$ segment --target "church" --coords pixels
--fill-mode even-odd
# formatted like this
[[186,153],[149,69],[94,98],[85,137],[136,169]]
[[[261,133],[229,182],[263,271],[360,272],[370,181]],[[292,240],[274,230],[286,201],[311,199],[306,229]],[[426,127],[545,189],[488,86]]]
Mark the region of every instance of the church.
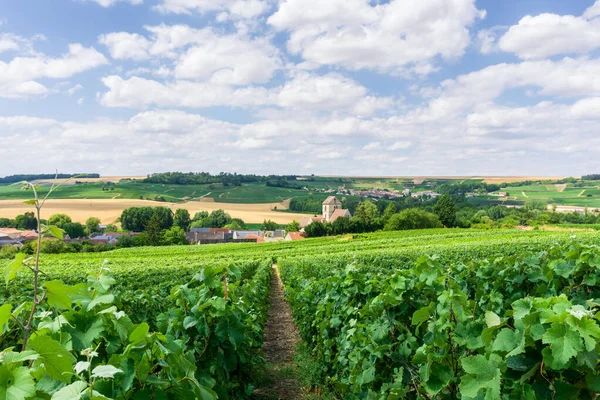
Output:
[[351,213],[347,209],[343,209],[341,201],[334,196],[329,196],[322,204],[322,216],[311,216],[303,217],[300,222],[301,229],[304,228],[314,222],[328,222],[332,223],[336,221],[339,217],[352,217]]

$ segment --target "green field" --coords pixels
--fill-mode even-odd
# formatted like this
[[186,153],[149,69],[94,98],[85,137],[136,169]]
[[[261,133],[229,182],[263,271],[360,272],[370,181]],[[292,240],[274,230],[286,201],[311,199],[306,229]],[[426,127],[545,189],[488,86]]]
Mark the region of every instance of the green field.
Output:
[[[109,186],[97,183],[88,183],[62,186],[53,193],[53,198],[68,199],[134,199],[155,200],[160,197],[167,202],[180,202],[208,197],[218,202],[231,203],[268,203],[281,202],[292,197],[299,199],[310,196],[313,191],[291,189],[275,187],[268,187],[263,184],[245,184],[239,187],[227,186],[220,184],[194,185],[169,185],[141,183],[123,181],[120,183]],[[30,197],[30,193],[21,191],[18,186],[0,185],[0,200],[6,200],[25,199]],[[47,193],[50,185],[42,184],[40,191],[41,196]]]
[[[553,378],[557,392],[587,398],[598,363],[600,327],[593,317],[598,305],[584,301],[600,296],[599,280],[600,252],[598,232],[559,232],[504,230],[487,231],[440,229],[350,235],[280,243],[134,248],[101,253],[41,255],[42,284],[49,307],[42,303],[30,352],[10,358],[22,366],[21,357],[40,357],[45,361],[20,367],[19,372],[46,383],[38,389],[51,396],[67,384],[85,388],[90,382],[62,374],[73,370],[76,359],[87,347],[100,350],[94,365],[121,370],[107,385],[92,382],[98,398],[137,393],[148,398],[248,398],[262,365],[260,350],[267,313],[272,262],[278,262],[297,326],[309,352],[315,384],[322,385],[338,399],[391,398],[455,398],[460,391],[462,398],[498,398],[495,393],[504,393],[509,399],[522,389],[535,398],[549,394],[540,376],[533,374],[519,381],[526,367]],[[32,296],[31,272],[23,268],[2,292],[0,348],[18,345],[18,326],[5,313]],[[563,357],[544,332],[568,330],[574,349]],[[516,317],[511,308],[523,313],[519,302],[529,302],[531,313],[542,312],[548,322]],[[43,352],[47,345],[66,357],[60,362]],[[479,369],[497,378],[491,383],[478,373]],[[164,397],[175,382],[179,395]],[[30,303],[26,303],[14,313],[20,319]],[[582,357],[586,364],[577,367],[574,356]],[[585,321],[585,332],[578,330],[578,321]],[[571,308],[579,320],[568,320]],[[0,267],[6,267],[10,261],[1,260]],[[488,383],[466,384],[478,379]]]

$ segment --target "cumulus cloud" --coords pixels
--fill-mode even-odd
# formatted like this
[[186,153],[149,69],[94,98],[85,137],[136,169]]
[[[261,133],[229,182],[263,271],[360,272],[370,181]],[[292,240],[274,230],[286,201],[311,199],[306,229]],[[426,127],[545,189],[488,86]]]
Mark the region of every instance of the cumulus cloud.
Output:
[[428,113],[431,117],[452,115],[473,107],[477,104],[489,102],[497,98],[509,89],[532,87],[535,95],[564,97],[587,96],[595,96],[600,95],[600,60],[574,59],[566,58],[559,61],[527,61],[522,63],[493,65],[471,73],[459,76],[455,79],[444,81],[441,85],[441,94],[430,101]]
[[229,19],[249,19],[257,17],[265,13],[270,7],[270,1],[266,0],[162,0],[154,9],[162,13],[191,14],[194,12],[201,14],[212,12],[216,12],[220,13],[217,18],[218,21],[223,21]]
[[[7,165],[6,173],[29,172],[22,169],[30,160],[42,159],[42,164],[36,163],[37,168],[65,170],[73,165],[107,174],[137,173],[142,174],[158,170],[189,170],[192,165],[204,165],[213,172],[224,170],[251,173],[272,173],[273,163],[277,163],[280,173],[297,173],[309,170],[324,174],[399,175],[430,174],[469,175],[476,171],[486,174],[528,173],[565,174],[564,166],[551,161],[557,157],[573,166],[571,173],[584,173],[596,163],[600,144],[596,132],[597,121],[588,121],[577,116],[570,105],[543,102],[536,105],[514,109],[490,104],[479,106],[467,115],[457,115],[437,120],[415,122],[404,116],[381,118],[331,117],[294,118],[235,124],[173,109],[144,111],[128,119],[100,119],[87,122],[62,121],[22,116],[0,117],[0,132],[4,132],[0,155]],[[122,158],[122,148],[132,149],[130,157]],[[69,148],[69,158],[65,158],[64,148]],[[436,157],[422,157],[433,153]],[[422,132],[433,132],[425,137]],[[419,152],[411,150],[418,145]]]
[[[528,15],[522,18],[516,25],[507,28],[497,27],[479,32],[478,37],[481,44],[482,53],[487,54],[494,50],[498,50],[516,54],[519,58],[528,60],[545,58],[557,55],[572,54],[585,54],[600,47],[600,0],[586,10],[582,16],[566,15],[560,15],[549,13],[545,13],[534,16]],[[500,31],[506,31],[500,36]]]
[[477,18],[484,15],[475,7],[475,0],[456,0],[452,1],[438,0],[392,0],[388,3],[374,4],[368,0],[282,0],[277,11],[267,20],[276,30],[289,32],[288,50],[303,57],[309,65],[338,65],[353,69],[373,69],[386,72],[402,73],[408,70],[425,75],[436,69],[435,58],[455,59],[463,55],[470,42],[469,28]]
[[87,48],[79,44],[70,44],[68,52],[61,57],[55,58],[40,54],[29,57],[15,57],[9,62],[0,62],[0,97],[13,98],[26,97],[32,95],[40,95],[48,93],[48,89],[42,84],[34,80],[44,78],[63,79],[82,72],[108,63],[105,57],[93,48]]
[[290,110],[330,111],[343,112],[361,115],[373,115],[377,110],[389,108],[393,102],[391,98],[381,98],[369,95],[365,87],[346,77],[333,73],[322,76],[304,73],[296,76],[281,86],[272,88],[250,86],[239,88],[223,85],[185,80],[177,80],[163,84],[158,81],[136,77],[125,79],[118,76],[108,76],[102,80],[109,90],[101,96],[101,103],[108,107],[146,108],[152,106],[171,107],[175,106],[200,108],[218,106],[224,106],[246,108],[255,108],[261,106],[275,106]]
[[149,39],[137,33],[117,32],[100,36],[99,42],[109,48],[112,58],[122,60],[129,59],[133,60],[166,59],[172,63],[174,73],[178,78],[208,81],[219,84],[243,85],[268,82],[276,71],[282,68],[283,64],[277,47],[271,44],[268,38],[250,38],[243,35],[218,33],[211,28],[197,29],[184,25],[171,26],[161,25],[145,27],[150,34]]

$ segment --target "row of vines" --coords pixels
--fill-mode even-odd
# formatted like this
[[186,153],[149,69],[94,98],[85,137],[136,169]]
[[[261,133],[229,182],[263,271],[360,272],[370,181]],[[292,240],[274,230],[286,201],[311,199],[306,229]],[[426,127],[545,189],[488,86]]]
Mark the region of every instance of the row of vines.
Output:
[[571,239],[570,243],[549,239],[533,245],[514,245],[511,239],[498,248],[488,248],[487,261],[481,247],[475,246],[470,253],[458,245],[437,256],[397,261],[383,255],[354,254],[320,257],[287,258],[279,261],[287,296],[302,337],[312,351],[324,383],[346,399],[597,399],[600,392],[600,247]]
[[262,364],[260,353],[264,325],[267,317],[269,289],[272,268],[270,260],[252,261],[239,264],[216,263],[202,267],[170,270],[170,274],[159,274],[156,280],[142,270],[129,272],[130,283],[124,283],[122,273],[116,281],[105,268],[98,274],[82,279],[76,273],[64,280],[53,279],[41,271],[34,297],[32,284],[27,282],[28,269],[34,270],[33,260],[20,256],[5,268],[6,289],[0,312],[0,374],[0,398],[13,400],[42,399],[70,400],[77,399],[247,399],[253,391],[251,375],[256,367]]

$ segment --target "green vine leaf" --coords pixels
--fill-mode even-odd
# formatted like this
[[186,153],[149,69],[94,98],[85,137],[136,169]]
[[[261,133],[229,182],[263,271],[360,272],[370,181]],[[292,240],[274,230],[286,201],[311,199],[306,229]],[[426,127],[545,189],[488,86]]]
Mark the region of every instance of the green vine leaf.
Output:
[[47,289],[48,306],[57,308],[58,310],[69,309],[71,308],[71,295],[79,290],[73,287],[65,285],[62,281],[58,280],[46,282],[43,286]]
[[488,328],[496,326],[498,326],[501,324],[501,320],[499,316],[495,313],[491,311],[486,311],[485,316],[485,321]]
[[543,344],[550,344],[552,359],[550,365],[551,369],[559,370],[565,367],[572,357],[576,357],[579,352],[584,350],[583,341],[577,332],[572,330],[565,323],[553,323],[550,329],[547,330],[542,339]]
[[88,386],[86,382],[81,381],[77,381],[63,388],[57,392],[52,396],[51,400],[77,400],[81,399],[82,394]]
[[71,380],[71,377],[75,360],[72,354],[60,343],[46,336],[33,335],[29,341],[28,346],[39,354],[39,358],[35,362],[35,366],[42,368],[52,378],[67,383]]
[[5,282],[8,287],[9,282],[14,279],[19,269],[24,265],[24,261],[27,255],[23,253],[20,253],[15,256],[15,258],[5,269]]
[[35,383],[27,367],[20,367],[10,370],[7,366],[3,365],[0,368],[0,399],[13,400],[24,400],[35,395]]
[[12,313],[11,315],[12,305],[10,304],[5,304],[1,306],[0,307],[0,334],[4,333],[6,325],[11,318]]
[[462,366],[467,375],[463,376],[459,387],[461,395],[471,398],[475,398],[482,389],[486,389],[485,400],[491,400],[500,399],[501,372],[498,366],[502,360],[497,355],[491,355],[488,361],[482,354],[465,358],[461,362]]

